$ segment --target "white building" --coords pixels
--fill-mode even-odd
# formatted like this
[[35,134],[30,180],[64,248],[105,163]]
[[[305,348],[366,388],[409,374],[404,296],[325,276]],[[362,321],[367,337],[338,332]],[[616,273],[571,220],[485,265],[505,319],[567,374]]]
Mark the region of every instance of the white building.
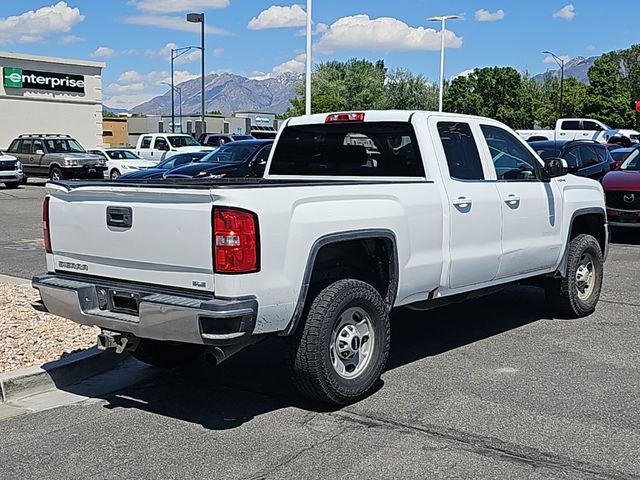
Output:
[[32,133],[55,133],[71,135],[87,148],[102,145],[102,70],[106,65],[100,62],[84,61],[4,52],[0,52],[0,68],[2,72],[2,82],[0,82],[0,148],[6,148],[14,138],[21,134]]

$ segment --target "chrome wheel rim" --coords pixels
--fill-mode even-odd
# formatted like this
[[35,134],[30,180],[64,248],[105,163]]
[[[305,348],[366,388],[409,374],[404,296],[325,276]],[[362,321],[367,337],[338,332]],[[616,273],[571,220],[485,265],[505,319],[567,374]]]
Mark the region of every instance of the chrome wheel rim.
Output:
[[587,300],[593,292],[595,285],[595,278],[596,274],[595,269],[595,263],[592,255],[588,253],[584,253],[581,257],[576,270],[575,279],[575,284],[578,296],[583,301]]
[[337,374],[343,378],[348,379],[356,378],[364,372],[370,363],[375,343],[373,324],[368,314],[361,307],[352,307],[343,312],[333,328],[329,348],[330,357],[332,365]]
[[115,170],[111,172],[111,179],[113,180],[117,179],[120,175],[118,171]]
[[59,171],[58,170],[54,170],[51,175],[52,180],[56,181],[61,179],[61,175]]

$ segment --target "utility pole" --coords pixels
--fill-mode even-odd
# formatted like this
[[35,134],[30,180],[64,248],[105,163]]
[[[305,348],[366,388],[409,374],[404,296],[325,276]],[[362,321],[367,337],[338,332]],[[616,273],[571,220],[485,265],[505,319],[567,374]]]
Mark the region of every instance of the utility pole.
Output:
[[440,61],[440,70],[439,93],[439,112],[443,112],[444,77],[445,55],[445,47],[446,25],[446,20],[451,20],[460,19],[461,17],[457,15],[449,15],[443,16],[430,17],[426,20],[431,21],[436,21],[441,23],[441,38]]

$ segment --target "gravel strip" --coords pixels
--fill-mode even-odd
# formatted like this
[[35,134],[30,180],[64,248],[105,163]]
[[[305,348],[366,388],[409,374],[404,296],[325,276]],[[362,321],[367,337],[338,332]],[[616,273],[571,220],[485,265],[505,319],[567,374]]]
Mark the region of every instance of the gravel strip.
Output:
[[72,353],[94,346],[99,329],[95,327],[81,326],[70,321],[47,313],[38,312],[31,307],[31,302],[38,300],[39,296],[37,291],[28,287],[0,283],[0,373],[22,368],[38,365],[64,357]]

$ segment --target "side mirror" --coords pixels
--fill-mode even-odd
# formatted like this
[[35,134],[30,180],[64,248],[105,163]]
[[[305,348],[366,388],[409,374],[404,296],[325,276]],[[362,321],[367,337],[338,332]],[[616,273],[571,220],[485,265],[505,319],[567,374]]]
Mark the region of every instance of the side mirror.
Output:
[[41,149],[37,149],[35,152],[36,155],[44,155],[44,151]]
[[569,167],[565,159],[559,158],[550,158],[545,161],[545,165],[543,169],[544,179],[546,180],[567,175],[569,172]]

